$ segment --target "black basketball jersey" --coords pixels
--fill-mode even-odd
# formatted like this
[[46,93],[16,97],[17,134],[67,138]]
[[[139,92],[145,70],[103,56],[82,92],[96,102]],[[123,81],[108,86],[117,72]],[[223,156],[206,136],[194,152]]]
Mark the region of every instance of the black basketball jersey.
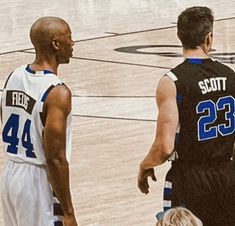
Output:
[[179,114],[179,132],[176,137],[175,149],[178,155],[178,160],[189,164],[198,163],[205,163],[212,162],[223,159],[230,159],[232,155],[233,150],[235,126],[235,72],[228,67],[220,63],[209,58],[207,59],[194,59],[190,58],[185,60],[185,61],[170,71],[167,75],[173,79],[175,83],[177,91],[177,102]]

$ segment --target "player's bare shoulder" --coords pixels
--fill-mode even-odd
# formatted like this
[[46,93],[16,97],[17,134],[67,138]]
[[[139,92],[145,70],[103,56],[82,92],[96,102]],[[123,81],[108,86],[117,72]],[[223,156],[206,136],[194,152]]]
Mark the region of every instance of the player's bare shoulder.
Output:
[[156,96],[157,102],[161,101],[172,96],[175,97],[176,95],[176,88],[173,80],[168,76],[164,76],[160,79],[156,92]]
[[45,108],[47,109],[53,107],[59,108],[68,113],[70,112],[71,108],[71,99],[72,95],[71,91],[67,86],[62,84],[63,85],[58,85],[51,90],[45,102]]

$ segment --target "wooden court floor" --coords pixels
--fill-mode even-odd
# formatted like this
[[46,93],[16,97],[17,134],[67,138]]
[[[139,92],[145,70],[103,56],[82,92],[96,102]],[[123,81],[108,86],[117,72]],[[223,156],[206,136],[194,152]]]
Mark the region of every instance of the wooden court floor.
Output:
[[[64,0],[59,2],[54,0],[49,3],[44,0],[38,1],[2,0],[0,12],[1,31],[0,36],[0,87],[2,87],[7,76],[13,69],[22,64],[31,63],[34,59],[35,54],[28,37],[29,29],[34,20],[41,16],[50,15],[59,16],[68,21],[71,26],[75,42],[74,55],[69,65],[61,65],[59,69],[59,77],[69,85],[73,94],[73,150],[71,168],[71,188],[76,212],[80,226],[148,226],[156,224],[155,215],[162,207],[162,192],[164,177],[171,164],[167,163],[155,169],[158,182],[150,182],[150,194],[142,195],[137,187],[137,176],[139,163],[148,151],[154,138],[156,127],[156,119],[158,111],[155,102],[155,92],[159,78],[183,60],[181,53],[181,46],[176,36],[176,29],[175,24],[178,15],[185,7],[195,5],[207,5],[215,11],[214,41],[213,50],[210,55],[234,68],[235,47],[234,43],[235,37],[235,4],[231,1],[203,1],[171,0],[167,1],[143,0],[105,0],[101,1],[91,0],[73,0],[68,3]],[[0,173],[6,160],[1,146],[0,155]],[[0,205],[0,226],[3,224]]]

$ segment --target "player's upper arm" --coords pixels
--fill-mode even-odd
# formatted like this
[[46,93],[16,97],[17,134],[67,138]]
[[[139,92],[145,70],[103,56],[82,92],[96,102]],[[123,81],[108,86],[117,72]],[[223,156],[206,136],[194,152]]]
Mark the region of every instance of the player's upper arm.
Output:
[[158,145],[162,147],[161,149],[164,153],[168,155],[172,153],[174,146],[175,136],[179,121],[178,110],[176,99],[176,87],[174,83],[171,78],[165,76],[163,77],[162,77],[159,83],[156,94],[156,99],[159,111],[157,122],[157,130],[155,142],[157,146]]
[[45,102],[44,106],[44,110],[46,113],[46,121],[45,121],[43,141],[44,141],[45,156],[48,161],[55,158],[64,160],[66,157],[66,137],[67,117],[71,110],[71,92],[65,85],[59,85],[52,89],[52,90],[49,94]]

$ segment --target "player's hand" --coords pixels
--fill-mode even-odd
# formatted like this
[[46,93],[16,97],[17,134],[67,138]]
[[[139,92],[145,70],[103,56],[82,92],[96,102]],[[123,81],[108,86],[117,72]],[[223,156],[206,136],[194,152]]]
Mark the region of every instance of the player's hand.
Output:
[[79,226],[77,223],[74,215],[70,215],[68,216],[64,216],[64,226]]
[[141,192],[147,194],[149,193],[149,190],[148,177],[151,177],[153,181],[157,181],[157,180],[154,173],[154,169],[152,168],[146,170],[141,167],[140,166],[138,177],[138,186]]

